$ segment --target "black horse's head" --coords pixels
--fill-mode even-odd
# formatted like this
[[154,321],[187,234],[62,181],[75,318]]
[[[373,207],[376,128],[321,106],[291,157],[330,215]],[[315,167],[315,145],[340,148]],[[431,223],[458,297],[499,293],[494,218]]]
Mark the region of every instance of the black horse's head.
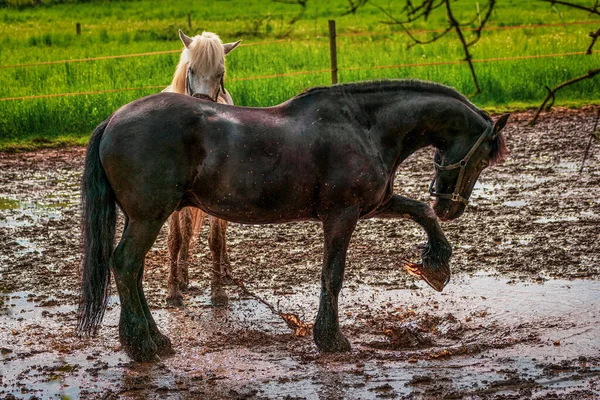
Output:
[[433,208],[437,216],[443,221],[453,220],[461,216],[465,209],[474,186],[480,174],[487,166],[496,164],[503,160],[507,152],[505,139],[501,133],[508,119],[509,114],[503,114],[492,127],[491,123],[475,140],[454,140],[452,146],[444,150],[437,150],[434,157],[434,163],[436,170],[436,175],[430,185],[430,194],[436,198]]

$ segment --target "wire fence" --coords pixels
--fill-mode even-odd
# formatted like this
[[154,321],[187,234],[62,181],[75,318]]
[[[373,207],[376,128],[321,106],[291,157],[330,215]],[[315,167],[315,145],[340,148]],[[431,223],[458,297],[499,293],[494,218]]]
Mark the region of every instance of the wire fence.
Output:
[[[93,57],[74,59],[68,59],[6,65],[0,65],[0,69],[8,69],[59,64],[106,60],[115,59],[139,57],[162,55],[180,53],[181,49],[171,50],[128,54]],[[570,26],[599,24],[599,21],[575,21],[577,22],[546,24],[516,25],[510,26],[484,27],[484,31],[512,30],[523,29],[537,29],[551,27],[563,27]],[[394,32],[371,32],[339,33],[335,35],[338,37],[375,36],[387,35],[404,34],[403,30]],[[239,47],[276,44],[289,42],[290,39],[273,40],[247,43],[241,43]],[[416,34],[431,33],[439,33],[445,30],[415,30],[410,32]],[[325,39],[329,36],[314,36],[316,37],[294,40],[302,40]],[[463,30],[475,30],[475,28],[466,28]]]
[[[162,55],[180,53],[182,49],[151,52],[106,56],[93,57],[77,59],[48,61],[0,66],[0,69],[18,68],[59,64],[107,60]],[[161,90],[168,86],[168,84],[129,88],[125,88],[67,93],[60,93],[10,97],[0,98],[0,102],[5,101],[28,100],[102,94],[134,91],[155,90]],[[427,67],[445,65],[451,65],[467,63],[467,60],[452,60],[450,61],[443,61],[420,63],[409,63],[390,65],[383,65],[335,68],[339,71],[351,71],[381,69],[395,69],[415,67]],[[532,59],[565,57],[585,55],[585,51],[554,54],[529,55],[500,58],[472,59],[473,63],[499,62]],[[305,75],[312,75],[332,72],[332,68],[325,69],[302,71],[295,71],[286,73],[256,76],[232,78],[228,81],[245,81]],[[484,29],[492,31],[497,30],[530,29],[553,27],[562,27],[566,26],[598,24],[598,21],[578,21],[567,23],[524,25],[489,27]],[[339,37],[390,35],[403,32],[359,32],[357,33],[334,34]],[[266,45],[289,42],[289,39],[274,40],[241,44],[241,46],[249,46]],[[438,33],[442,30],[416,30],[411,33]],[[322,39],[326,36],[318,36],[300,40]],[[598,50],[591,53],[598,53]]]
[[[85,95],[94,95],[110,93],[163,89],[167,87],[168,84],[140,87],[80,92],[37,95],[0,98],[0,101],[29,100],[35,99],[76,96]],[[453,65],[466,63],[466,60],[453,60],[451,61],[444,61],[424,63],[410,63],[390,65],[382,65],[338,68],[338,71],[355,71],[360,70],[405,68],[414,67],[425,67],[445,65]],[[582,50],[581,52],[574,52],[555,54],[548,54],[508,57],[502,58],[472,59],[472,63],[481,63],[511,61],[530,59],[551,58],[577,56],[587,54]],[[330,73],[332,69],[319,69],[321,70],[297,71],[286,73],[257,76],[232,78],[228,81],[243,81],[265,79],[303,75],[311,75],[325,73]],[[600,50],[595,50],[594,54],[600,53]]]

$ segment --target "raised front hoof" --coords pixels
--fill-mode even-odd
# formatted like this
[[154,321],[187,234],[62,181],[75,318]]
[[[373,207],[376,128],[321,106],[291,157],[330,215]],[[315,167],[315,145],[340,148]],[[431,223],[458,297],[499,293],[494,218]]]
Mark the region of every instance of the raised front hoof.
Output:
[[351,346],[348,340],[339,332],[333,335],[329,336],[322,335],[318,336],[315,334],[314,338],[316,346],[321,353],[334,353],[351,352]]
[[184,305],[183,296],[179,293],[175,295],[171,295],[166,298],[167,305],[170,307],[183,307]]
[[216,307],[223,307],[228,305],[229,300],[227,294],[222,290],[214,292],[211,296],[211,304]]
[[133,360],[137,362],[153,362],[159,360],[158,355],[158,346],[150,339],[145,341],[137,343],[134,345],[129,345],[123,344],[123,349],[128,356]]
[[431,268],[427,268],[424,263],[422,270],[422,279],[434,289],[439,292],[442,292],[444,288],[450,280],[450,271],[449,267],[445,268],[441,268],[435,269]]
[[434,246],[428,243],[422,251],[422,265],[418,265],[418,275],[435,290],[441,292],[450,280],[451,273],[450,266],[450,259],[452,252],[451,246],[447,243],[436,243]]
[[169,356],[175,354],[172,344],[171,340],[165,335],[159,332],[152,335],[152,339],[154,343],[155,343],[157,347],[156,354],[162,357]]

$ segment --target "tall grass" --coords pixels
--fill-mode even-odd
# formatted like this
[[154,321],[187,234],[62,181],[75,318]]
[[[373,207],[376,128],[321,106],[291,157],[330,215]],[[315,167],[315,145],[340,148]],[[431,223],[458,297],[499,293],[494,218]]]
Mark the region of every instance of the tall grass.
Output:
[[[364,33],[369,35],[338,37],[338,61],[341,82],[385,78],[419,78],[445,83],[466,94],[473,93],[474,87],[466,64],[380,69],[369,68],[378,66],[460,60],[464,57],[457,41],[451,36],[428,46],[407,47],[409,40],[396,27],[380,23],[384,16],[373,7],[366,7],[354,15],[339,17],[347,3],[343,0],[337,0],[309,8],[292,32],[283,42],[251,45],[260,42],[271,42],[288,29],[287,21],[298,11],[297,7],[271,2],[224,0],[190,8],[190,2],[179,0],[167,2],[144,0],[133,2],[93,3],[34,7],[21,10],[0,8],[0,65],[180,49],[176,31],[180,27],[187,31],[187,13],[193,16],[193,33],[205,30],[216,31],[226,42],[243,38],[243,45],[228,57],[228,80],[226,84],[237,105],[266,106],[278,104],[308,87],[329,84],[329,72],[267,79],[241,80],[248,77],[327,69],[329,65],[329,46],[327,36],[327,19],[335,17],[339,34]],[[169,85],[179,54],[0,69],[0,98]],[[67,137],[85,137],[100,122],[125,103],[161,89],[30,100],[0,101],[0,148],[9,143],[37,140],[42,142]],[[599,66],[600,54],[578,56],[483,63],[475,65],[483,92],[472,100],[481,107],[524,107],[538,104],[545,95],[544,85],[550,86]],[[475,59],[563,53],[585,50],[588,44],[587,34],[595,24],[530,29],[488,31],[472,50]],[[499,0],[491,26],[558,23],[591,19],[587,14],[514,0]],[[575,85],[560,92],[557,104],[579,104],[600,102],[600,78]],[[456,2],[464,18],[474,12],[476,0]],[[414,28],[435,29],[440,27],[444,15],[437,15],[426,23],[417,24]],[[82,24],[82,36],[75,36],[75,21]]]

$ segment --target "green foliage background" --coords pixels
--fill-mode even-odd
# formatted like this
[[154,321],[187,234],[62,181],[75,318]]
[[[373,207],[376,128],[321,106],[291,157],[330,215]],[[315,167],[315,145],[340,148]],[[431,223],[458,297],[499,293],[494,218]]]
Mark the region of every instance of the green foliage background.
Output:
[[[347,6],[346,0],[308,3],[306,11],[290,32],[289,21],[300,12],[299,6],[256,0],[220,0],[211,2],[142,0],[138,1],[0,0],[0,66],[50,61],[182,49],[176,31],[179,27],[191,35],[206,30],[218,33],[224,42],[242,39],[244,43],[228,57],[228,89],[237,105],[268,106],[280,103],[306,88],[330,83],[330,72],[253,80],[235,80],[242,78],[330,68],[327,19],[336,19],[338,34],[338,59],[340,82],[385,78],[419,78],[449,84],[467,95],[475,90],[466,64],[379,69],[369,67],[459,60],[464,58],[458,41],[451,35],[431,45],[409,47],[410,40],[396,26],[383,23],[385,17],[375,7],[367,5],[355,14],[342,16]],[[169,85],[179,54],[152,56],[0,69],[0,98]],[[121,105],[161,89],[69,97],[0,101],[0,149],[86,141],[93,128]],[[590,21],[598,24],[489,30],[472,49],[474,60],[585,51],[589,42],[588,32],[597,28],[600,20],[579,11],[547,5],[536,1],[498,0],[489,27],[497,28],[521,25],[554,24]],[[477,63],[476,68],[483,92],[471,100],[481,107],[496,110],[532,107],[540,103],[545,94],[544,85],[552,86],[599,66],[600,54],[590,55]],[[600,102],[600,79],[595,78],[562,90],[556,104],[575,106]],[[462,20],[470,20],[476,13],[478,0],[461,0],[454,3]],[[428,20],[414,25],[415,29],[438,29],[444,26],[444,15],[441,11]],[[77,21],[83,26],[81,36],[74,34]],[[189,12],[192,18],[191,33],[186,19]]]

